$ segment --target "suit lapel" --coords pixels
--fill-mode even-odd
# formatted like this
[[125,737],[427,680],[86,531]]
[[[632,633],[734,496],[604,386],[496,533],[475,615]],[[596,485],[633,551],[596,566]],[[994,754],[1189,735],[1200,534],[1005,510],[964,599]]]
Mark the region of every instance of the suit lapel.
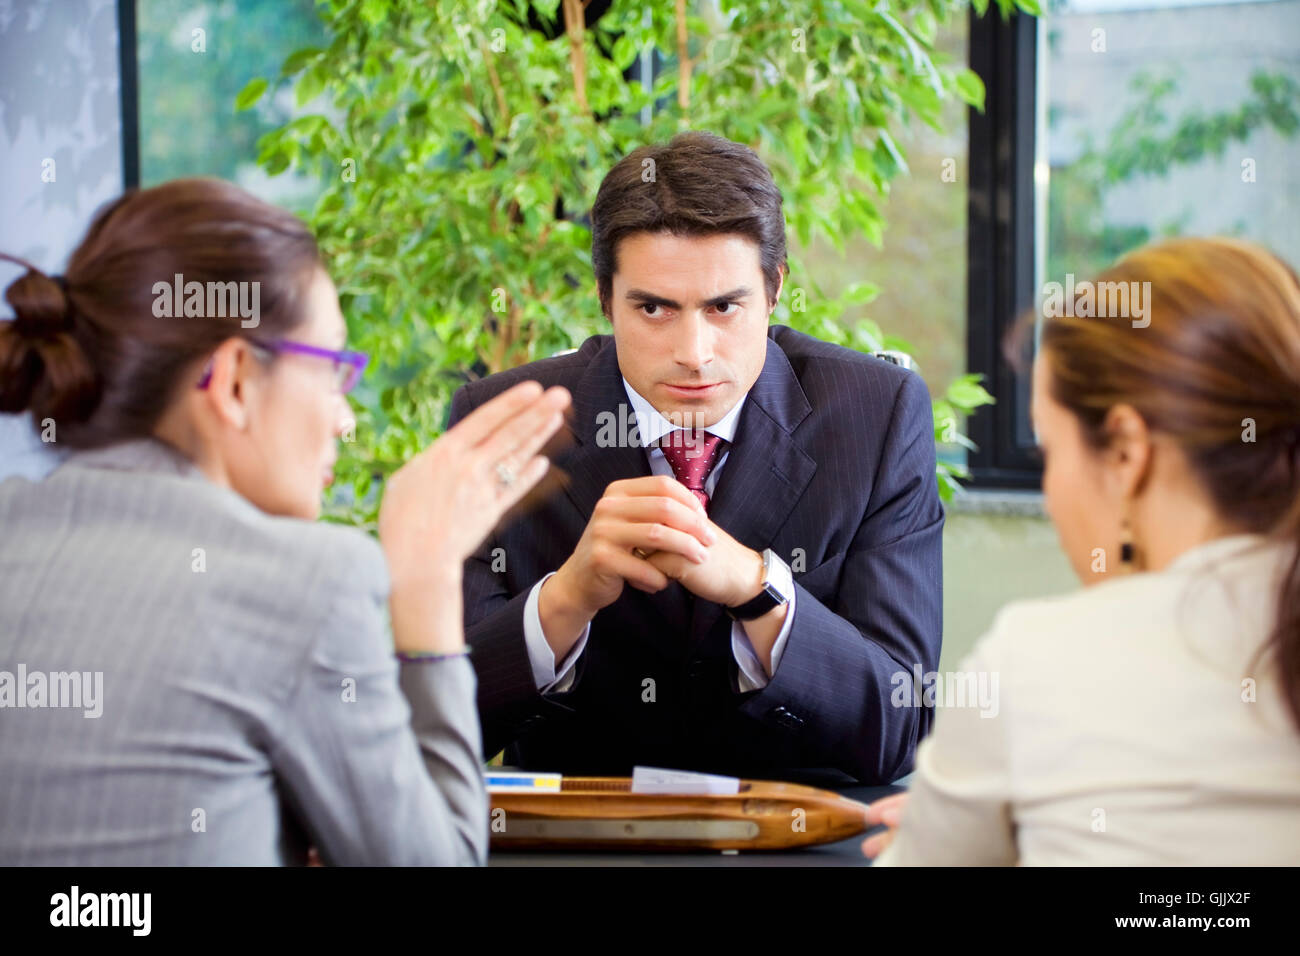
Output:
[[[709,507],[711,519],[739,542],[759,552],[770,546],[809,484],[818,465],[795,441],[791,433],[812,410],[786,355],[772,338],[768,337],[766,362],[743,407],[736,435]],[[695,601],[691,627],[692,644],[704,639],[723,613],[720,605],[706,601]]]
[[[586,371],[573,390],[573,429],[575,446],[561,465],[567,474],[566,493],[586,523],[609,483],[618,480],[652,475],[645,449],[639,442],[633,444],[626,440],[635,428],[636,418],[623,384],[612,337],[593,357]],[[624,593],[649,602],[670,625],[671,633],[664,635],[665,648],[679,647],[690,622],[689,595],[681,585],[672,582],[662,591],[652,596],[628,586]]]

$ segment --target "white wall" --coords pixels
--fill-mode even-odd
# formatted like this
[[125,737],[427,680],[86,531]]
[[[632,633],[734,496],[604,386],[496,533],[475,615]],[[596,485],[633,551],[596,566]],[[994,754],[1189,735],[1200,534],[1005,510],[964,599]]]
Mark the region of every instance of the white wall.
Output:
[[[0,250],[26,259],[48,272],[61,272],[70,253],[84,233],[96,208],[123,191],[122,146],[117,9],[115,0],[0,0]],[[12,473],[41,474],[50,467],[56,456],[38,440],[27,417],[0,415],[0,478]],[[9,284],[23,270],[0,260],[0,289]],[[0,303],[0,320],[13,316],[7,303]]]

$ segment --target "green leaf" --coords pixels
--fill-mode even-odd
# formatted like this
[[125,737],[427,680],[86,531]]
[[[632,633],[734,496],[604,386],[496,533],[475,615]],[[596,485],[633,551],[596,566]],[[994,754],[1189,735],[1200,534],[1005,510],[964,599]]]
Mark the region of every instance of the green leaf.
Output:
[[383,22],[387,12],[388,0],[364,0],[361,6],[360,15],[367,25],[373,27]]
[[994,404],[996,400],[978,382],[979,376],[962,376],[951,383],[948,388],[945,397],[955,406],[964,410],[972,409],[983,405]]
[[300,107],[311,101],[323,91],[327,78],[327,72],[318,64],[302,74],[295,88],[296,103]]
[[860,281],[852,284],[846,289],[842,296],[842,300],[847,304],[852,305],[866,304],[874,300],[881,292],[880,286],[870,282]]
[[325,52],[321,49],[316,47],[307,47],[295,51],[286,58],[281,68],[282,76],[290,76],[297,73],[313,60],[317,59]]
[[626,33],[615,42],[611,55],[614,64],[621,71],[626,70],[637,58],[641,51],[641,36],[630,33]]
[[884,181],[891,179],[900,171],[907,172],[908,168],[904,159],[896,144],[887,129],[881,128],[878,132],[879,138],[874,152],[875,166]]
[[236,97],[235,106],[237,111],[247,110],[260,99],[268,87],[268,81],[262,77],[255,77],[246,84]]
[[985,86],[979,75],[972,70],[968,68],[958,73],[955,79],[957,92],[966,103],[983,113],[985,104]]

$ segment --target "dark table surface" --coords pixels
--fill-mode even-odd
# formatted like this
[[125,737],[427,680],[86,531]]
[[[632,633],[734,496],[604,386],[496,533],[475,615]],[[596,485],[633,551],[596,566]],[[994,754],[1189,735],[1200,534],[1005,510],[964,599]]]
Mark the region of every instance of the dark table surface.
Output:
[[[871,862],[860,853],[865,833],[840,842],[780,851],[723,851],[709,850],[630,853],[615,851],[571,852],[531,851],[490,852],[488,866],[836,866],[867,866]],[[835,770],[799,770],[778,775],[764,774],[763,778],[803,784],[835,791],[864,804],[906,788],[907,777],[890,785],[866,786]]]

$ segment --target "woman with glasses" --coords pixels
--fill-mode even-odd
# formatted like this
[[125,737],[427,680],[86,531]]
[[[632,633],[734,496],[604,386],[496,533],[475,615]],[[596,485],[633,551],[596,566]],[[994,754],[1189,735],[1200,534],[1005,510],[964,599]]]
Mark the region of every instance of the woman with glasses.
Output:
[[[475,864],[485,860],[488,819],[481,776],[474,676],[462,637],[462,561],[547,469],[539,448],[560,426],[569,395],[528,382],[483,406],[387,480],[376,543],[360,531],[315,521],[350,412],[343,395],[358,382],[366,357],[345,349],[346,327],[312,235],[298,219],[220,180],[187,179],[128,194],[101,211],[61,277],[29,269],[5,291],[14,321],[0,323],[0,411],[29,411],[39,432],[73,452],[41,483],[13,477],[0,487],[0,864],[276,864],[302,862],[310,845],[332,864]],[[160,299],[169,287],[188,290],[182,310]],[[214,310],[211,289],[230,294]]]

